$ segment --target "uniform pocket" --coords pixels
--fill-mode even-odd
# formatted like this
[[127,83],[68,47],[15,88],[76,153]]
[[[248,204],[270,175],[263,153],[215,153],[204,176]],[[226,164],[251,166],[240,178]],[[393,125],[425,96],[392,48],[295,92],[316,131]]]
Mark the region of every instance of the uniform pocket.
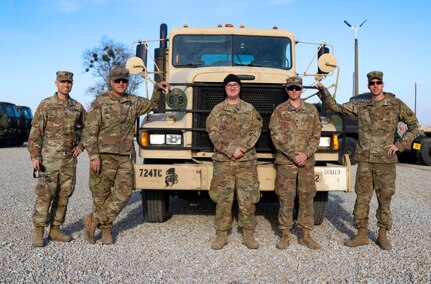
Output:
[[229,163],[227,162],[214,162],[213,167],[213,176],[211,182],[211,186],[209,191],[209,195],[212,200],[216,203],[217,203],[221,200],[223,192],[224,189],[229,188],[231,179],[229,177],[230,170]]
[[91,169],[90,171],[89,182],[90,188],[92,188],[100,184],[102,180],[102,176],[100,172],[100,174],[94,173]]
[[257,180],[256,180],[253,186],[251,194],[251,199],[252,203],[258,203],[260,199],[261,196],[259,188],[260,186],[260,182]]
[[39,177],[38,183],[36,187],[35,188],[35,193],[39,196],[46,194],[46,192],[49,192],[48,185],[49,180],[47,180],[47,176],[45,175],[43,175]]
[[209,195],[212,201],[216,203],[218,202],[219,196],[219,192],[217,188],[214,188],[211,184],[211,189],[209,191]]

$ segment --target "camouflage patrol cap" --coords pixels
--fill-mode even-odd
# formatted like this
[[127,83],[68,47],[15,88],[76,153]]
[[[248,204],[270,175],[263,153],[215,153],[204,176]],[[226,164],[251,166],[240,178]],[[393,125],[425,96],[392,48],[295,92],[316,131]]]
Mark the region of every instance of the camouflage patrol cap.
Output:
[[129,78],[129,70],[125,68],[121,68],[117,67],[119,68],[113,68],[110,73],[110,80],[112,80],[114,81],[118,79],[123,79],[128,80]]
[[73,82],[73,73],[68,71],[57,71],[56,74],[56,80],[60,82],[65,81]]
[[368,80],[369,83],[372,79],[378,79],[382,81],[383,81],[383,72],[379,71],[372,71],[367,74]]
[[294,85],[297,86],[301,86],[302,88],[303,81],[301,77],[297,76],[292,76],[294,77],[290,77],[286,79],[286,87]]

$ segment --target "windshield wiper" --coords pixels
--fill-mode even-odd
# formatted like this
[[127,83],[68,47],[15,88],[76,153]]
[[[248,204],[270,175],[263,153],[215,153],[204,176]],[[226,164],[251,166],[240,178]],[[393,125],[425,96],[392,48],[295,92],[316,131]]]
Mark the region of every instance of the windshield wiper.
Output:
[[247,66],[258,67],[262,67],[262,65],[254,64],[244,64],[236,63],[233,65],[238,66]]
[[176,67],[200,67],[204,65],[205,64],[199,63],[188,63],[190,64],[186,64],[176,65]]

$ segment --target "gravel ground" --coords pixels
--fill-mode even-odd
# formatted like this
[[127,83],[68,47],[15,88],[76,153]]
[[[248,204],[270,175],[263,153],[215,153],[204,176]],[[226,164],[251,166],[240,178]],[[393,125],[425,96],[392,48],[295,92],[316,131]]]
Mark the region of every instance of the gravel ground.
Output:
[[32,169],[26,147],[0,148],[0,283],[299,283],[431,283],[431,218],[430,195],[431,167],[399,164],[397,168],[397,192],[393,201],[394,229],[389,233],[393,246],[393,251],[383,251],[375,244],[377,227],[374,214],[377,204],[374,197],[371,210],[369,236],[372,241],[370,245],[357,248],[348,248],[343,245],[344,240],[351,237],[356,231],[352,226],[352,211],[355,193],[331,193],[327,219],[313,231],[313,235],[323,248],[317,251],[312,251],[297,244],[298,230],[292,230],[293,242],[287,250],[281,251],[274,247],[280,236],[277,226],[278,203],[274,202],[259,203],[257,210],[258,222],[256,237],[260,244],[259,250],[249,250],[243,244],[235,221],[229,244],[220,251],[211,250],[210,243],[215,234],[213,227],[214,205],[207,200],[193,205],[179,198],[171,199],[172,218],[161,224],[145,223],[142,217],[141,195],[136,191],[127,206],[116,221],[113,231],[116,243],[110,246],[85,244],[82,217],[91,210],[91,196],[88,189],[88,160],[86,152],[79,157],[77,186],[71,201],[63,230],[73,236],[74,240],[69,243],[48,242],[44,248],[32,249],[31,244],[33,231],[31,217],[35,196],[33,189],[37,182],[31,177]]

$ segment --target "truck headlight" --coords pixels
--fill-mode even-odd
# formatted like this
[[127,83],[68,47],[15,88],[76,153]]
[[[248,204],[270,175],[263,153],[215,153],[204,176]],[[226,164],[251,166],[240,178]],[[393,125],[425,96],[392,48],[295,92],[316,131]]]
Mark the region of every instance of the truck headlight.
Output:
[[161,145],[165,144],[165,135],[163,134],[150,134],[150,140],[149,140],[151,145]]
[[330,137],[321,137],[320,140],[319,147],[325,148],[329,148],[331,144],[331,141]]
[[179,134],[166,134],[166,144],[171,145],[180,145],[182,142],[181,135]]
[[151,134],[150,133],[149,138],[150,145],[181,145],[182,143],[182,135],[180,134]]

